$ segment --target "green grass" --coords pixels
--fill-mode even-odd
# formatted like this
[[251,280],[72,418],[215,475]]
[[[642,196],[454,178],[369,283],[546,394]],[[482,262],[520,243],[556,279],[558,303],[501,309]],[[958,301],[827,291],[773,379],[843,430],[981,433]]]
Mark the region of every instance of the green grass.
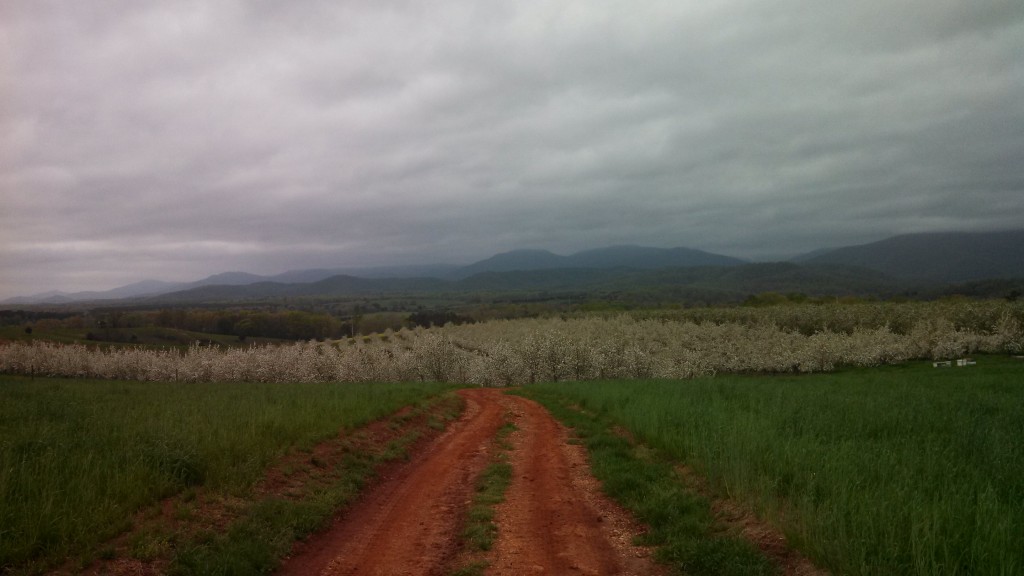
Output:
[[469,509],[467,524],[463,532],[463,537],[472,551],[489,551],[498,533],[498,526],[493,522],[494,506],[504,501],[504,494],[511,482],[513,470],[508,460],[506,451],[511,448],[505,439],[516,427],[508,422],[500,429],[496,438],[496,443],[500,450],[495,457],[493,462],[486,467],[477,480],[473,499]]
[[185,542],[181,550],[173,559],[168,572],[175,576],[203,576],[207,574],[248,575],[269,573],[278,567],[280,561],[291,549],[294,542],[322,528],[337,510],[352,502],[380,463],[408,456],[408,447],[420,436],[409,434],[392,443],[383,451],[377,454],[358,452],[349,453],[336,478],[331,482],[319,485],[299,499],[272,497],[256,501],[249,505],[240,519],[232,524],[227,532]]
[[778,377],[731,376],[689,381],[572,383],[544,384],[531,390],[571,402],[621,423],[646,445],[689,465],[706,478],[718,493],[740,499],[782,527],[790,540],[824,567],[841,574],[1018,574],[1024,572],[1024,389],[1024,361],[1001,357],[980,357],[975,367],[936,369],[927,363],[808,376]]
[[671,462],[651,457],[650,451],[640,450],[614,431],[614,423],[601,415],[578,409],[559,384],[532,386],[519,392],[539,401],[556,417],[572,428],[589,452],[591,469],[607,494],[631,511],[649,529],[640,543],[658,547],[656,559],[674,567],[678,573],[690,576],[742,576],[775,574],[775,568],[753,545],[737,536],[721,532],[716,526],[707,500],[691,492],[676,479]]
[[[269,464],[291,449],[306,449],[346,428],[358,426],[447,389],[441,385],[352,384],[181,384],[0,377],[0,569],[48,564],[92,549],[129,527],[133,513],[164,497],[197,487],[225,494],[245,494]],[[161,544],[157,541],[138,543],[142,554]]]
[[513,468],[508,461],[508,451],[513,448],[507,438],[516,428],[514,424],[507,422],[498,430],[494,440],[496,450],[491,462],[481,473],[476,481],[474,495],[469,507],[465,524],[461,535],[467,554],[461,565],[449,572],[449,576],[482,576],[490,564],[481,558],[481,554],[491,549],[498,535],[498,527],[494,520],[495,511],[494,507],[504,501],[506,491],[512,482]]
[[[400,437],[375,450],[353,449],[347,451],[341,465],[336,467],[323,479],[308,483],[300,496],[284,498],[275,496],[249,501],[239,519],[231,524],[226,533],[194,537],[182,542],[167,571],[174,576],[204,576],[208,574],[243,575],[267,574],[279,567],[280,559],[287,555],[295,542],[324,527],[336,511],[348,505],[373,476],[378,465],[384,462],[408,457],[410,448],[430,427],[413,424]],[[395,415],[392,419],[408,423],[420,412],[431,411],[438,412],[435,417],[449,422],[457,417],[463,404],[453,393],[436,399],[440,412],[425,402],[403,415]]]

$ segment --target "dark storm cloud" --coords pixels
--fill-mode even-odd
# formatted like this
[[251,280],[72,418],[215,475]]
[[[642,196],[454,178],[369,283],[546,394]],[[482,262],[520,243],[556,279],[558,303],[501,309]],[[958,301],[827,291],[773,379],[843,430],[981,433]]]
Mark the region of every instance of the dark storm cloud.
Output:
[[896,233],[935,230],[987,230],[1024,227],[1024,9],[1013,1],[797,2],[525,2],[507,3],[429,2],[57,2],[21,0],[0,4],[0,267],[0,296],[52,289],[103,288],[148,277],[185,280],[230,269],[270,273],[289,268],[470,260],[521,246],[567,251],[618,243],[696,247],[740,256],[775,257],[821,247],[875,240]]

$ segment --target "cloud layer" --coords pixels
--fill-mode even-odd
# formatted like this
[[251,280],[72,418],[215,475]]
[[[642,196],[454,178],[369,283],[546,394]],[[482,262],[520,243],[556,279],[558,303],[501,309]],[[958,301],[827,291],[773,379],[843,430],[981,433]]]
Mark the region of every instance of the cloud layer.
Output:
[[774,257],[821,247],[869,241],[896,233],[938,230],[987,230],[1024,227],[1024,11],[1017,0],[969,2],[946,0],[803,2],[475,2],[327,1],[170,2],[13,0],[0,6],[0,297],[47,290],[107,288],[140,279],[188,280],[230,269],[269,273],[304,267],[468,261],[513,248],[540,247],[562,252],[619,243],[691,247],[748,257]]

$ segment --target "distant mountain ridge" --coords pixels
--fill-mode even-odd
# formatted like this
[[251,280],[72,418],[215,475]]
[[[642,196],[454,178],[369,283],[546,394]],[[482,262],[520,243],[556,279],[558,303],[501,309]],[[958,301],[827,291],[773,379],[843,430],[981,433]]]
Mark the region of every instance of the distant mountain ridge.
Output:
[[702,266],[733,266],[746,263],[740,259],[688,248],[656,248],[628,245],[621,245],[583,251],[566,256],[561,256],[545,250],[518,250],[502,253],[462,268],[452,275],[456,278],[467,278],[478,273],[583,268],[616,268],[621,267],[641,269],[676,268]]
[[280,298],[322,297],[341,297],[406,294],[462,294],[485,292],[494,294],[524,292],[555,294],[634,293],[669,298],[676,297],[699,298],[706,302],[739,301],[749,295],[768,291],[788,293],[807,292],[816,295],[885,295],[895,293],[898,287],[892,279],[880,273],[858,268],[830,265],[807,265],[780,262],[730,266],[712,266],[647,269],[621,267],[609,268],[561,268],[481,272],[462,279],[415,278],[395,279],[369,279],[346,276],[336,276],[313,283],[291,284],[263,282],[241,286],[211,285],[159,296],[151,301],[157,304],[211,304],[245,300],[256,301]]
[[446,265],[416,265],[412,266],[292,270],[279,274],[267,276],[235,271],[215,274],[197,281],[176,283],[153,280],[146,280],[105,291],[88,291],[71,293],[54,291],[28,296],[5,299],[0,304],[61,304],[90,301],[153,297],[178,292],[190,291],[209,286],[226,287],[237,287],[263,283],[280,284],[313,283],[333,277],[347,275],[370,279],[401,278],[408,274],[443,277],[459,267]]
[[898,282],[901,286],[976,282],[994,279],[1024,278],[1024,230],[986,233],[934,233],[901,235],[863,245],[818,250],[793,259],[784,266],[752,264],[736,258],[688,248],[656,248],[626,245],[587,250],[564,256],[544,250],[518,250],[502,253],[466,266],[432,265],[294,270],[268,276],[239,272],[222,272],[194,282],[180,283],[146,280],[106,291],[69,293],[56,291],[2,301],[8,305],[51,304],[160,297],[164,301],[192,302],[238,298],[265,298],[327,294],[361,294],[451,290],[539,289],[544,290],[581,289],[592,286],[626,286],[631,282],[671,282],[721,289],[778,290],[800,291],[801,282],[822,287],[825,293],[837,293],[844,283],[868,294],[891,291]]
[[[710,265],[728,266],[743,263],[740,259],[687,248],[653,248],[637,246],[614,246],[562,256],[543,250],[517,250],[500,254],[466,266],[435,264],[424,265],[333,268],[294,270],[274,275],[259,275],[236,271],[216,274],[194,282],[173,283],[150,280],[134,283],[111,290],[70,293],[52,292],[3,300],[0,304],[58,304],[99,300],[110,300],[159,296],[176,292],[190,291],[209,286],[245,286],[264,283],[292,284],[297,283],[314,283],[336,276],[346,276],[365,279],[431,278],[440,279],[463,279],[482,272],[495,272],[537,270],[564,268],[596,268],[629,267],[645,269]],[[223,293],[228,291],[220,290],[211,292]]]
[[900,235],[876,242],[861,245],[845,247],[814,254],[797,261],[807,264],[835,264],[861,267],[881,272],[899,280],[930,283],[953,283],[992,279],[1024,277],[1024,230],[982,233],[925,233]]

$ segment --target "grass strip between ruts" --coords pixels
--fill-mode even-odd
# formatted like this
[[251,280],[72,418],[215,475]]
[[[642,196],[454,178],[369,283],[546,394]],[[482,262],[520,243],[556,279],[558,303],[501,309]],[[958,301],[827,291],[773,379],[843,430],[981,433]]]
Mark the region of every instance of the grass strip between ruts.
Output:
[[505,500],[505,493],[512,481],[513,468],[508,459],[508,452],[513,447],[508,441],[508,436],[517,429],[513,423],[507,422],[499,429],[494,441],[497,448],[491,462],[482,472],[476,481],[475,492],[468,511],[466,524],[461,535],[466,554],[462,564],[448,576],[481,576],[488,566],[487,561],[477,558],[480,554],[491,549],[498,534],[498,526],[494,523],[495,506]]
[[613,431],[614,424],[593,414],[574,409],[567,400],[554,393],[525,388],[515,392],[540,402],[558,419],[571,428],[576,436],[588,450],[592,472],[608,495],[633,513],[637,519],[648,527],[648,532],[641,537],[641,544],[657,546],[656,558],[681,574],[734,576],[775,574],[778,570],[752,544],[740,537],[724,533],[715,525],[708,500],[687,489],[678,479],[670,462],[651,456],[650,450],[640,451],[627,440]]

